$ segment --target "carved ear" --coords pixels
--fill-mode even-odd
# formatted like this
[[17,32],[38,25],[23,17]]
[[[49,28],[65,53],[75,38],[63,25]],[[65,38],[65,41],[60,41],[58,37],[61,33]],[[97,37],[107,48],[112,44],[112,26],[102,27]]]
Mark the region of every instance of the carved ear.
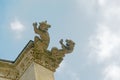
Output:
[[47,23],[47,20],[45,20],[45,23]]
[[47,23],[47,20],[40,22],[39,23],[39,24],[46,23]]
[[66,43],[67,42],[70,40],[66,39]]

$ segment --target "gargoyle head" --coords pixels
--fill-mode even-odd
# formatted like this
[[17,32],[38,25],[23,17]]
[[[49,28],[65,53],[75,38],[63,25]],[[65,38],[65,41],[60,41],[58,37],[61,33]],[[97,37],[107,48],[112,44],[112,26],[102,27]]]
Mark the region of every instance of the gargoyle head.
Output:
[[42,21],[44,22],[40,22],[39,25],[39,29],[46,32],[46,30],[47,32],[49,27],[50,29],[51,25],[47,24],[47,21]]

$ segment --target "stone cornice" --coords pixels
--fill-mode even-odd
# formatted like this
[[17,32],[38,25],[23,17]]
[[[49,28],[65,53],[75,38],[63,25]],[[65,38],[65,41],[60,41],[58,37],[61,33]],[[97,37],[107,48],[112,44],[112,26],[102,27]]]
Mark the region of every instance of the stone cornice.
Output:
[[33,44],[34,42],[33,41],[29,41],[29,42],[26,46],[21,53],[14,62],[4,60],[0,60],[0,77],[5,78],[11,79],[14,80],[19,80],[19,78],[23,75],[26,70],[31,64],[33,62],[35,62],[54,72],[59,65],[60,63],[63,59],[62,57],[57,59],[58,58],[53,56],[55,55],[52,55],[52,52],[47,50],[45,51],[47,52],[42,53],[41,54],[39,50],[35,50],[34,46],[33,48]]
[[24,72],[29,66],[30,64],[33,60],[31,60],[32,56],[31,54],[30,56],[31,49],[32,51],[33,41],[30,40],[26,47],[25,47],[21,53],[14,62],[4,60],[0,60],[0,77],[5,78],[12,79],[13,80],[17,80],[21,77]]
[[28,51],[32,50],[33,46],[33,41],[31,39],[28,43],[19,55],[14,62],[15,65],[18,65],[21,61],[24,56],[28,53]]
[[18,73],[17,69],[16,69],[14,64],[11,62],[7,62],[4,60],[0,60],[0,77],[5,78],[11,79],[14,80],[17,78],[18,74]]

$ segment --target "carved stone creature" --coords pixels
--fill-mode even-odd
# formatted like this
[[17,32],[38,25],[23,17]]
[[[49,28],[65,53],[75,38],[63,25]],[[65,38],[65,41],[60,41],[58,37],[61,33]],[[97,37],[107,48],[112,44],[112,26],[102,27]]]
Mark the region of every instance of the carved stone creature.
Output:
[[35,33],[39,35],[40,36],[35,36],[34,41],[33,56],[36,60],[34,60],[38,63],[39,63],[47,68],[49,68],[51,70],[55,71],[55,70],[59,65],[63,59],[63,58],[65,55],[66,54],[71,53],[73,51],[75,43],[71,40],[66,39],[68,40],[66,40],[66,44],[63,43],[63,39],[60,40],[60,42],[62,49],[59,49],[55,47],[52,48],[51,51],[47,50],[50,40],[49,33],[48,35],[48,30],[50,27],[50,26],[48,23],[47,25],[47,21],[45,21],[38,24],[40,25],[37,25],[36,21],[34,24],[33,22],[34,31]]
[[47,50],[50,40],[49,33],[48,32],[48,28],[52,27],[48,24],[47,25],[47,21],[43,21],[45,22],[40,22],[38,27],[37,28],[37,23],[35,22],[34,24],[33,22],[34,32],[40,36],[38,37],[39,36],[35,36],[34,41],[34,45],[35,49],[39,50],[42,54],[45,50]]
[[53,47],[51,51],[52,55],[56,60],[56,62],[60,63],[63,59],[63,57],[66,55],[64,54],[71,53],[73,51],[75,43],[71,40],[66,39],[68,40],[66,40],[66,45],[63,44],[63,39],[61,39],[60,42],[62,49],[59,49],[55,47]]
[[75,43],[71,40],[66,39],[66,45],[63,44],[63,39],[61,39],[60,42],[62,49],[65,53],[65,54],[70,53],[73,51]]

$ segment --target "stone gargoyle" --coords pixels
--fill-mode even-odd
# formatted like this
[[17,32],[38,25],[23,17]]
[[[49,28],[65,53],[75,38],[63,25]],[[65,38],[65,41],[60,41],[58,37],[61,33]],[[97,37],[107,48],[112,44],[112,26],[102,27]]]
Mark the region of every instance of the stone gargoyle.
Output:
[[63,44],[63,39],[61,39],[60,42],[62,49],[57,49],[59,48],[54,47],[51,49],[52,57],[53,55],[56,59],[57,60],[61,59],[62,61],[62,59],[65,55],[66,54],[71,53],[73,51],[75,44],[72,40],[66,39],[66,44],[67,45]]
[[51,51],[47,50],[47,49],[49,45],[50,39],[49,35],[48,30],[51,26],[46,22],[48,21],[42,21],[44,22],[40,22],[38,26],[36,22],[34,24],[33,22],[34,31],[35,33],[39,35],[40,36],[35,36],[34,39],[34,49],[36,54],[36,58],[37,56],[40,60],[41,54],[41,53],[49,55],[49,57],[53,57],[56,61],[60,62],[63,58],[65,55],[66,54],[71,53],[73,51],[75,44],[72,40],[66,39],[66,44],[63,43],[63,39],[62,39],[58,42],[61,44],[61,48],[63,49],[59,49],[55,47],[52,48]]
[[39,35],[39,37],[37,36],[34,37],[34,47],[35,49],[40,51],[42,53],[46,52],[44,51],[47,50],[50,40],[50,39],[49,35],[48,30],[51,26],[52,25],[47,24],[47,21],[42,21],[44,22],[40,22],[37,28],[37,23],[35,22],[34,24],[33,22],[34,32]]

